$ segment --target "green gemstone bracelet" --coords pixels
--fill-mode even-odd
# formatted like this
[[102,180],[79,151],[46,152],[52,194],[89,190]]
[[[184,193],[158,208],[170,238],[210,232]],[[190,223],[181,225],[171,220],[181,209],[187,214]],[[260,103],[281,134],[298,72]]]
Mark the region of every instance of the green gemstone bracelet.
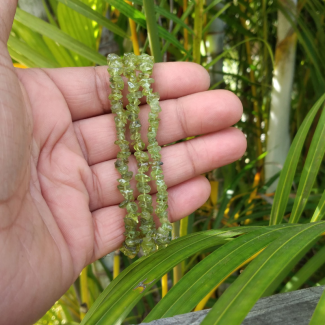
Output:
[[[172,226],[168,219],[167,205],[168,197],[167,186],[164,180],[160,150],[156,137],[160,119],[158,117],[161,108],[159,104],[159,94],[152,92],[151,84],[155,81],[150,77],[154,65],[153,58],[147,54],[137,55],[129,53],[122,58],[115,54],[109,54],[107,58],[111,92],[109,96],[112,113],[116,113],[115,120],[117,135],[115,143],[120,148],[115,165],[121,176],[118,180],[119,185],[117,187],[125,199],[119,206],[126,209],[128,214],[124,217],[125,229],[125,240],[120,250],[127,256],[132,258],[137,255],[141,246],[144,256],[160,248],[166,247],[170,240],[170,233]],[[147,153],[145,149],[145,144],[141,137],[141,123],[139,119],[139,109],[140,99],[145,95],[150,108],[149,119],[149,126],[147,136],[148,140]],[[137,196],[138,205],[134,202],[135,198],[130,184],[133,174],[128,168],[128,158],[131,154],[129,147],[129,142],[126,138],[126,126],[129,122],[131,144],[135,150],[134,155],[137,161],[138,171],[135,176],[136,186],[140,194]],[[152,198],[150,194],[151,188],[149,184],[150,180],[155,180],[157,189],[155,214],[159,217],[161,226],[156,230],[153,214]],[[124,85],[122,74],[128,79],[128,104],[124,110],[122,92]],[[149,170],[151,165],[151,178],[146,174]],[[138,231],[138,217],[140,217],[141,224]]]

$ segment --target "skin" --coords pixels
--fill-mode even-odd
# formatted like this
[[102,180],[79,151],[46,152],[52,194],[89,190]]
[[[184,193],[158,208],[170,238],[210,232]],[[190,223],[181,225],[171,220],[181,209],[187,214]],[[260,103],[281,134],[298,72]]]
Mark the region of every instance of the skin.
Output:
[[[124,239],[123,233],[124,229],[123,218],[126,213],[117,206],[123,199],[116,187],[118,174],[113,165],[119,148],[114,143],[116,138],[114,122],[108,99],[109,89],[109,77],[105,67],[46,69],[15,69],[7,51],[6,45],[16,6],[16,0],[0,0],[0,217],[0,295],[5,298],[0,301],[0,324],[31,324],[42,316],[51,306],[70,286],[85,266],[119,247]],[[154,90],[160,92],[162,112],[158,140],[161,145],[196,135],[201,137],[163,148],[162,157],[165,179],[169,189],[169,218],[171,222],[181,219],[202,205],[210,195],[210,184],[201,174],[237,160],[245,153],[246,143],[244,135],[237,129],[230,127],[241,118],[242,105],[236,96],[226,91],[207,91],[209,84],[209,74],[200,66],[190,63],[164,63],[155,65],[153,76],[155,80]],[[144,104],[141,108],[140,120],[145,121],[149,108]],[[130,170],[136,171],[135,159],[130,158]],[[143,122],[143,135],[148,125]]]

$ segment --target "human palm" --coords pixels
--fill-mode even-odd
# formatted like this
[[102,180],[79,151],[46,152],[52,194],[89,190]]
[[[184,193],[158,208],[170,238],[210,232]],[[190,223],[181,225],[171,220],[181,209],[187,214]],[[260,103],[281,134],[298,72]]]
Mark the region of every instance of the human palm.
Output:
[[[0,229],[0,295],[7,298],[0,303],[1,324],[28,324],[40,317],[71,285],[84,266],[118,248],[124,240],[124,211],[117,206],[124,199],[116,188],[118,175],[113,165],[119,148],[114,143],[116,138],[114,120],[108,99],[109,89],[109,77],[105,67],[51,69],[13,69],[4,41],[8,34],[8,23],[7,32],[0,43]],[[167,63],[155,65],[153,76],[155,80],[154,89],[161,94],[161,122],[157,137],[161,146],[184,138],[199,135],[203,136],[162,148],[162,159],[166,182],[169,188],[169,219],[173,222],[189,214],[205,202],[211,190],[208,181],[200,174],[234,161],[242,155],[246,147],[245,136],[238,130],[230,127],[240,118],[242,110],[239,100],[227,91],[206,91],[209,85],[208,73],[201,67],[190,63]],[[146,140],[148,106],[143,103],[141,107],[142,135]],[[131,156],[129,170],[136,171],[136,160]],[[12,10],[7,0],[8,10],[12,16]]]

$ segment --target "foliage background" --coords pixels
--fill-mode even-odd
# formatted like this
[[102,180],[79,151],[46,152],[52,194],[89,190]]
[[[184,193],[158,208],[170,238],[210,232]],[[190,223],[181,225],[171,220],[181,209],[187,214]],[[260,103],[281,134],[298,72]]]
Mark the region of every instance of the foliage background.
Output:
[[[262,255],[267,259],[276,251],[275,245],[286,236],[291,241],[289,225],[299,221],[304,232],[312,226],[308,222],[321,220],[323,216],[325,171],[323,160],[325,146],[321,141],[323,136],[322,98],[317,109],[310,109],[325,91],[325,62],[322,55],[325,49],[324,16],[324,2],[320,0],[302,0],[297,3],[271,0],[252,0],[216,1],[160,0],[153,6],[153,1],[143,0],[130,1],[108,0],[39,0],[41,19],[29,14],[21,0],[8,43],[9,52],[16,66],[50,68],[76,66],[106,65],[105,55],[113,52],[122,55],[126,52],[154,53],[156,61],[194,61],[207,68],[211,77],[211,89],[229,89],[239,96],[244,106],[244,114],[237,125],[246,135],[249,145],[243,158],[232,164],[210,172],[206,176],[210,181],[212,190],[210,198],[205,205],[174,226],[173,237],[199,236],[209,229],[216,236],[230,228],[236,229],[222,242],[207,245],[199,250],[186,253],[184,246],[180,257],[171,262],[168,273],[139,296],[132,298],[133,304],[122,321],[126,324],[140,323],[161,299],[160,308],[182,295],[191,272],[216,266],[220,258],[220,246],[229,247],[232,237],[236,246],[245,230],[237,232],[238,226],[246,226],[248,237],[251,231],[261,231],[260,237],[270,228],[249,228],[289,223],[287,230],[272,245],[266,242],[260,248],[255,241],[253,248],[242,262],[235,256],[235,263],[218,283],[210,283],[202,294],[193,295],[193,301],[187,305],[188,311],[222,305],[227,298],[219,299],[224,291],[233,283],[235,290],[243,280],[239,276],[242,270],[266,247]],[[130,260],[117,252],[87,267],[68,291],[37,324],[78,324],[103,290],[120,273],[119,268],[138,267],[145,262]],[[280,275],[268,275],[268,290],[251,295],[251,304],[262,295],[293,290],[303,287],[325,284],[325,245],[317,230],[302,247],[294,246],[297,256]],[[273,194],[280,174],[266,175],[268,166],[277,164],[264,158],[273,155],[268,144],[275,134],[285,134],[281,141],[291,143],[300,129],[300,140],[292,145],[286,164],[278,164],[278,171],[283,170],[277,189],[278,197]],[[288,117],[287,125],[270,126],[277,112],[274,108],[274,93],[278,84],[280,92],[290,100],[280,99],[276,106],[281,108],[279,118]],[[146,320],[163,317],[154,311]],[[293,68],[280,75],[281,65]],[[244,317],[250,308],[235,312]],[[178,288],[161,300],[172,286]],[[150,36],[159,44],[149,46]],[[285,37],[281,39],[278,32],[285,28]],[[146,20],[148,16],[156,18],[153,24]],[[97,323],[86,317],[84,324]],[[280,16],[285,17],[287,26],[283,26]],[[237,303],[230,298],[225,306]],[[226,324],[226,317],[215,323]],[[277,257],[275,264],[281,265],[281,257]],[[250,266],[257,267],[257,258]],[[128,283],[121,273],[120,280]],[[176,251],[176,244],[168,249]],[[157,28],[157,36],[152,28]]]

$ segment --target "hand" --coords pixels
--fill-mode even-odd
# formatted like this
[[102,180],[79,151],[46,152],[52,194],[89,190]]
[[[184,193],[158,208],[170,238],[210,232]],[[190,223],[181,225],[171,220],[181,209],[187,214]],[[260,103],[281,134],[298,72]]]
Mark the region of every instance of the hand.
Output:
[[[119,175],[114,168],[118,148],[114,143],[116,136],[113,116],[110,112],[109,93],[109,77],[105,67],[51,69],[14,69],[6,48],[6,44],[16,5],[10,0],[3,0],[0,5],[0,107],[0,289],[2,299],[0,303],[1,324],[29,324],[38,319],[70,286],[85,266],[119,247],[124,239],[124,211],[117,206],[123,199],[116,187]],[[169,217],[172,222],[181,219],[202,205],[209,198],[210,188],[208,181],[200,174],[237,160],[245,152],[246,142],[244,135],[238,130],[229,126],[237,122],[242,113],[241,102],[228,91],[206,91],[209,86],[209,74],[200,66],[190,63],[162,63],[154,66],[154,90],[160,92],[162,111],[158,140],[161,146],[193,135],[203,135],[198,138],[163,148],[162,157],[165,179],[169,188]],[[144,137],[148,126],[146,122],[149,108],[144,104],[141,108],[140,118],[143,123],[142,132]],[[131,157],[129,170],[136,171],[135,159]]]

